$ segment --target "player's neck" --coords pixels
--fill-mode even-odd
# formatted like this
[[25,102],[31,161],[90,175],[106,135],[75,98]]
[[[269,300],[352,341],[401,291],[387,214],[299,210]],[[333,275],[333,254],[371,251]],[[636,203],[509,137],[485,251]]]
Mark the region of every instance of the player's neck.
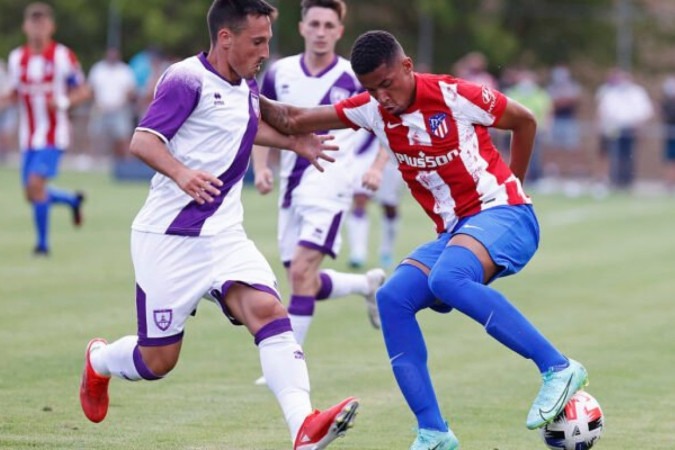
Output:
[[34,39],[28,41],[28,46],[30,49],[31,53],[35,54],[39,54],[44,52],[50,44],[52,42],[51,39]]
[[228,63],[227,58],[219,58],[218,53],[213,51],[209,51],[207,55],[207,60],[216,71],[224,78],[232,84],[236,85],[241,82],[241,78]]
[[315,53],[311,52],[304,52],[303,59],[305,66],[312,76],[322,72],[331,65],[334,61],[336,57],[335,52],[320,54]]

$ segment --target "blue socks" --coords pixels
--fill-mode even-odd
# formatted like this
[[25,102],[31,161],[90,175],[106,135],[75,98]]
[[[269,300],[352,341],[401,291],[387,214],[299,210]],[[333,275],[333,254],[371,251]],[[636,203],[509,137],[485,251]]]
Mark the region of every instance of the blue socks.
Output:
[[34,221],[37,237],[37,245],[36,249],[43,250],[48,250],[48,239],[49,211],[50,204],[48,200],[41,202],[33,202]]
[[50,186],[49,186],[47,190],[48,200],[50,203],[57,204],[66,204],[72,207],[77,206],[78,199],[76,194],[68,191],[63,190]]
[[483,325],[488,334],[513,351],[528,359],[532,359],[542,373],[552,367],[567,364],[567,359],[530,323],[528,319],[499,292],[483,284],[484,273],[480,260],[469,250],[460,246],[449,246],[443,252],[429,275],[429,287],[437,298]]
[[420,310],[430,306],[437,300],[428,287],[427,277],[421,270],[411,265],[404,264],[399,266],[388,280],[376,293],[385,343],[396,381],[410,408],[416,416],[419,428],[423,428],[447,432],[448,427],[441,414],[427,367],[427,352],[426,345],[415,315]]

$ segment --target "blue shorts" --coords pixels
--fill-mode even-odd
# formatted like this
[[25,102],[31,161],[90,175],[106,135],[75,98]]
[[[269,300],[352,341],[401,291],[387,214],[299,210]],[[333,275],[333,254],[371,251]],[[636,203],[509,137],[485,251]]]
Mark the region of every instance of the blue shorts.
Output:
[[37,175],[43,178],[48,179],[55,177],[58,172],[59,162],[64,150],[53,147],[49,147],[41,150],[29,149],[22,153],[22,180],[24,187],[27,183],[30,175]]
[[478,214],[461,219],[452,231],[440,233],[436,240],[423,244],[413,251],[407,258],[418,261],[431,269],[435,264],[451,238],[457,234],[463,234],[470,235],[481,243],[487,250],[491,258],[499,269],[491,281],[497,278],[503,277],[516,273],[522,269],[532,257],[538,248],[540,233],[539,226],[532,205],[519,205],[515,206],[498,206],[482,211]]

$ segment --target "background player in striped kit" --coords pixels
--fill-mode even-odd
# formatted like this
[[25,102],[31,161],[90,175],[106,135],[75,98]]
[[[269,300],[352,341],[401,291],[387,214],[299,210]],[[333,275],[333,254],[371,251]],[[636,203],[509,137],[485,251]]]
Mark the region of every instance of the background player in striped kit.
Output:
[[185,324],[203,298],[214,301],[234,324],[243,324],[253,336],[259,352],[262,369],[286,419],[295,450],[323,449],[350,427],[355,416],[359,401],[351,396],[324,412],[312,411],[308,373],[302,348],[295,340],[286,311],[279,299],[275,277],[268,263],[244,232],[241,190],[253,143],[284,146],[302,154],[316,165],[316,156],[325,156],[321,151],[321,139],[311,135],[291,137],[281,135],[260,120],[258,87],[254,77],[269,54],[273,8],[263,0],[215,0],[207,14],[211,44],[210,50],[171,65],[158,80],[154,99],[132,138],[131,152],[156,170],[146,202],[132,224],[131,248],[136,281],[137,334],[123,337],[109,344],[101,338],[93,338],[87,347],[80,391],[81,406],[89,421],[100,422],[106,417],[109,405],[108,386],[111,376],[126,380],[158,380],[168,374],[177,363],[181,349]]
[[[316,300],[343,297],[350,294],[361,294],[366,300],[367,310],[372,326],[380,328],[374,293],[384,280],[384,270],[373,269],[364,274],[355,274],[319,269],[326,255],[336,258],[341,246],[341,228],[351,201],[357,173],[355,169],[355,151],[372,141],[366,131],[339,130],[330,131],[341,150],[334,154],[336,161],[326,167],[323,174],[312,167],[307,160],[291,152],[283,152],[280,156],[280,185],[278,239],[281,259],[286,268],[292,291],[288,308],[294,332],[299,343],[303,344],[313,318]],[[300,106],[330,105],[362,90],[347,60],[335,54],[335,46],[343,32],[343,22],[346,6],[342,0],[303,0],[299,30],[305,41],[305,52],[275,62],[265,75],[261,93],[269,98]],[[256,187],[264,195],[272,190],[273,176],[268,160],[268,148],[256,148],[253,155]],[[256,384],[265,383],[261,377]]]
[[82,220],[81,207],[84,197],[81,192],[69,192],[47,184],[58,174],[59,160],[70,143],[70,125],[68,115],[69,108],[87,100],[90,96],[90,90],[84,82],[85,78],[75,54],[69,48],[51,39],[56,29],[52,7],[44,3],[29,3],[24,12],[23,30],[27,39],[26,44],[12,51],[9,57],[8,65],[12,89],[10,97],[0,102],[19,102],[19,141],[22,152],[22,164],[21,173],[26,199],[32,204],[37,240],[34,250],[36,257],[49,255],[49,213],[52,205],[62,204],[71,207],[74,226],[79,226]]
[[[384,31],[372,31],[359,36],[352,49],[351,64],[366,92],[329,107],[297,108],[263,99],[261,103],[264,119],[285,133],[346,126],[371,130],[396,158],[404,180],[414,198],[434,223],[438,238],[414,250],[399,266],[377,293],[385,342],[397,383],[418,423],[418,434],[410,450],[453,450],[459,448],[459,443],[440,411],[427,366],[427,349],[416,316],[420,310],[429,308],[441,312],[459,311],[481,324],[489,335],[514,352],[534,362],[542,376],[542,385],[527,415],[526,426],[531,429],[542,427],[556,417],[575,392],[587,384],[587,372],[581,364],[564,356],[503,294],[488,286],[493,280],[519,272],[536,252],[539,240],[539,228],[530,199],[522,189],[536,130],[536,121],[529,110],[495,90],[447,75],[415,73],[412,62],[393,35]],[[488,133],[489,126],[511,131],[511,160],[508,166],[501,158]]]

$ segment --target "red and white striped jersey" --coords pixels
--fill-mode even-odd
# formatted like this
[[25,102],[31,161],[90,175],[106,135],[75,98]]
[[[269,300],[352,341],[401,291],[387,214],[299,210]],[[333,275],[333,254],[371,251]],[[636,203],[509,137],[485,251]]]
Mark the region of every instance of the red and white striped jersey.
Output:
[[49,107],[50,101],[67,95],[69,89],[79,85],[84,81],[84,75],[75,54],[67,47],[57,42],[52,42],[47,45],[42,53],[33,53],[27,45],[17,48],[10,53],[8,65],[12,87],[17,91],[20,107],[20,118],[19,137],[21,148],[39,150],[50,146],[65,150],[70,142],[70,127],[67,111]]
[[507,97],[493,89],[447,75],[416,74],[416,96],[411,106],[399,115],[392,115],[385,110],[366,92],[337,103],[335,108],[342,121],[353,128],[365,128],[376,134],[382,144],[393,153],[402,176],[413,196],[435,224],[437,232],[451,230],[460,219],[495,206],[531,203],[521,184],[501,157],[491,140],[488,130],[501,116],[506,108]]

